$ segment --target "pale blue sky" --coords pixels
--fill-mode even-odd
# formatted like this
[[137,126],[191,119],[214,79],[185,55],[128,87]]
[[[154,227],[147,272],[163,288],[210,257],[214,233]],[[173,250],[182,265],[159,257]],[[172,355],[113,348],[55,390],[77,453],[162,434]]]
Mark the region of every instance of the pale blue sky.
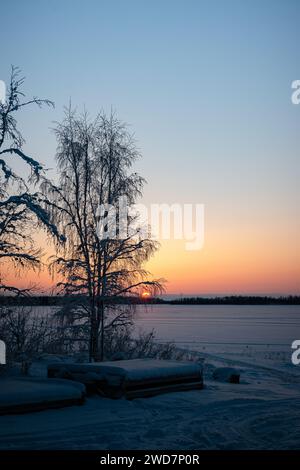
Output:
[[56,109],[25,113],[21,122],[27,139],[27,149],[49,166],[54,166],[55,138],[49,131],[53,120],[61,120],[63,106],[71,99],[81,110],[84,105],[93,117],[100,108],[115,108],[120,118],[130,123],[144,157],[137,166],[149,182],[144,195],[147,202],[193,202],[206,203],[207,222],[216,229],[226,224],[250,221],[259,224],[262,220],[274,230],[277,224],[286,223],[294,238],[299,227],[299,149],[300,107],[291,104],[291,81],[300,78],[299,38],[300,2],[295,0],[224,1],[175,0],[123,1],[20,0],[1,4],[1,79],[7,79],[10,63],[20,66],[27,78],[26,91],[52,99],[56,102]]

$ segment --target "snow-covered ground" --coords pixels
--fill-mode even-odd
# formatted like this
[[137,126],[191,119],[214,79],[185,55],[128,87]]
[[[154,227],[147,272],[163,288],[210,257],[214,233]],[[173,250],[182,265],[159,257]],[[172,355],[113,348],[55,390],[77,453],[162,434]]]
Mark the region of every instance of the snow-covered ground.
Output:
[[300,447],[300,408],[299,383],[292,377],[285,378],[256,368],[243,369],[243,383],[239,385],[209,381],[204,390],[168,394],[146,399],[137,399],[132,401],[97,398],[89,398],[84,406],[39,412],[26,415],[0,417],[0,449],[194,449],[264,449],[268,448],[289,449],[296,449]]
[[[201,391],[178,392],[145,399],[136,399],[132,401],[89,398],[84,406],[39,412],[26,415],[0,417],[0,449],[197,449],[300,449],[300,366],[293,366],[291,362],[291,342],[295,339],[300,339],[300,307],[294,307],[183,307],[161,306],[139,312],[138,326],[147,329],[155,327],[160,341],[173,340],[182,348],[197,350],[205,359],[206,388]],[[227,365],[237,367],[241,373],[241,384],[220,383],[211,379],[215,367]]]

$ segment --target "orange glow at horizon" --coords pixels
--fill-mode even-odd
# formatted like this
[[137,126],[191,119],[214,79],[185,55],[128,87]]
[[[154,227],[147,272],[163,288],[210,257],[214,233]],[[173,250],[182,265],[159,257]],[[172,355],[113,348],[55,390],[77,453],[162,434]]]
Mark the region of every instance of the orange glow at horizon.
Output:
[[[270,227],[239,226],[227,228],[223,226],[222,230],[212,229],[206,233],[204,247],[199,251],[185,251],[185,241],[163,240],[159,250],[147,264],[146,269],[150,271],[153,277],[166,279],[166,293],[173,294],[193,295],[198,294],[272,294],[276,295],[285,294],[300,294],[300,251],[295,247],[296,233],[272,231]],[[11,268],[6,273],[6,279],[9,284],[24,288],[31,284],[36,284],[42,293],[51,292],[57,281],[51,277],[46,268],[36,272],[31,271],[21,272],[17,276]],[[37,238],[37,246],[43,246],[43,235],[39,234]],[[145,299],[151,296],[149,292],[145,291],[140,294]],[[47,254],[53,250],[48,246],[44,249]],[[46,253],[43,260],[46,261]]]
[[300,251],[295,243],[296,233],[272,231],[264,228],[244,226],[227,229],[217,230],[206,233],[203,250],[197,251],[185,251],[185,241],[162,241],[160,250],[148,263],[147,268],[156,278],[163,277],[168,281],[166,285],[167,293],[186,294],[272,294],[276,295],[285,294],[300,294]]

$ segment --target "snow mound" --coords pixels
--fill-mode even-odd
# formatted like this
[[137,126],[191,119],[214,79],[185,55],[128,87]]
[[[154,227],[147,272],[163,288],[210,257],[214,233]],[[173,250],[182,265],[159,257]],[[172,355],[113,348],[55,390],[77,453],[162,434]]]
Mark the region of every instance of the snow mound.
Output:
[[202,365],[194,362],[183,362],[167,360],[139,359],[127,360],[108,362],[102,363],[101,367],[103,374],[108,374],[119,375],[127,379],[125,381],[142,381],[151,379],[178,378],[189,376],[197,376],[201,377],[202,373]]
[[0,414],[13,413],[19,413],[56,407],[82,403],[85,395],[85,387],[80,383],[57,379],[47,380],[49,379],[43,379],[19,378],[5,378],[0,380]]
[[114,377],[118,377],[120,381],[124,380],[131,382],[142,381],[152,379],[179,378],[190,376],[202,378],[202,365],[194,362],[184,362],[164,360],[144,359],[135,359],[131,360],[109,361],[98,363],[72,364],[48,364],[48,370],[58,369],[62,368],[71,372],[84,373],[95,373],[109,381]]

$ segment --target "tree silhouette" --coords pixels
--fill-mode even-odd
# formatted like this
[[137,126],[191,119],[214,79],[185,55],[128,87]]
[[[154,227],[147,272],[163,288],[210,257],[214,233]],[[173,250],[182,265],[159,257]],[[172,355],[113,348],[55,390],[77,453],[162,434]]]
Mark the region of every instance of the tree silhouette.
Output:
[[[26,294],[28,290],[18,288],[14,285],[6,284],[4,271],[8,262],[13,263],[15,271],[21,268],[37,268],[40,263],[40,250],[35,247],[31,234],[34,223],[38,223],[47,228],[51,234],[59,238],[56,227],[50,223],[49,214],[44,205],[44,198],[40,192],[32,190],[43,174],[43,168],[40,162],[25,154],[22,149],[25,141],[17,125],[16,113],[31,105],[43,106],[41,105],[54,106],[51,101],[34,97],[27,101],[22,91],[24,78],[20,76],[19,68],[12,67],[10,82],[6,99],[0,103],[0,291],[9,292],[17,294]],[[29,174],[27,178],[13,170],[13,164],[22,161],[29,170]]]
[[[107,116],[102,112],[94,121],[90,121],[86,115],[80,116],[69,108],[62,123],[57,125],[55,130],[58,142],[57,159],[59,175],[59,185],[44,184],[45,193],[51,204],[53,221],[66,238],[66,242],[63,247],[57,245],[57,253],[50,266],[61,275],[62,280],[57,287],[65,293],[74,297],[76,301],[63,309],[70,321],[87,324],[90,334],[89,343],[90,359],[104,359],[104,334],[131,321],[132,309],[129,305],[115,304],[114,299],[131,294],[137,294],[145,284],[149,290],[161,290],[160,280],[149,280],[147,271],[143,270],[143,264],[157,250],[157,243],[147,238],[141,237],[135,229],[122,238],[99,237],[99,206],[113,205],[117,207],[118,198],[125,195],[129,204],[133,204],[142,191],[144,180],[136,173],[131,172],[131,167],[139,155],[132,137],[128,132],[126,126],[113,115]],[[136,218],[127,216],[128,225],[133,227]],[[84,301],[78,301],[80,294]]]

